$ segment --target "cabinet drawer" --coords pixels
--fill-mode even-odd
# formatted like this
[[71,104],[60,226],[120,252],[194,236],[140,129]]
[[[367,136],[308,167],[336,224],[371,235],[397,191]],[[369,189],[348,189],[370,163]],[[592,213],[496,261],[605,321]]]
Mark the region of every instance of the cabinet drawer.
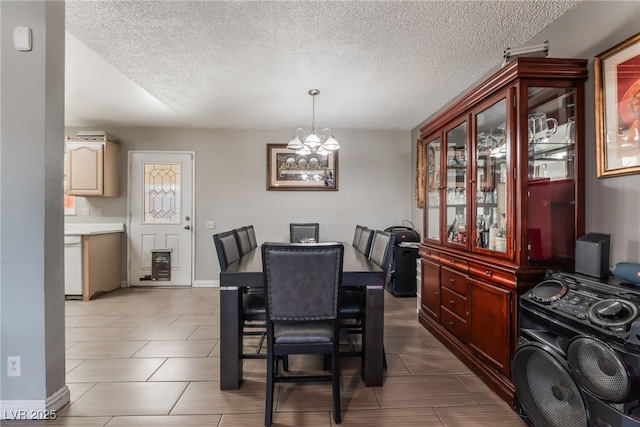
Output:
[[441,305],[447,308],[462,318],[466,320],[468,319],[468,304],[466,298],[455,293],[444,287],[441,287]]
[[445,329],[446,329],[459,339],[465,343],[467,343],[468,339],[468,333],[467,322],[456,315],[450,311],[446,307],[442,307],[441,312],[441,323]]
[[480,278],[483,278],[502,285],[512,288],[515,286],[515,281],[516,281],[514,276],[499,270],[479,264],[471,263],[469,265],[469,273],[474,275]]
[[467,277],[464,275],[444,267],[442,267],[441,274],[441,283],[443,287],[446,287],[454,291],[463,296],[467,296],[468,292],[468,286]]
[[439,260],[440,262],[440,257],[439,253],[434,251],[430,249],[426,249],[422,251],[422,255],[427,259],[438,262]]
[[446,255],[440,255],[439,259],[442,264],[451,268],[465,272],[467,272],[469,268],[469,263],[460,259],[456,259]]

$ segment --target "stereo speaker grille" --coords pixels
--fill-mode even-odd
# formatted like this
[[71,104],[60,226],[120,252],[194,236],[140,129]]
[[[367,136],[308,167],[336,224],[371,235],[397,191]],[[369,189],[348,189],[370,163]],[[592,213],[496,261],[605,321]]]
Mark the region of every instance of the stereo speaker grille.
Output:
[[601,399],[612,402],[621,402],[628,398],[631,390],[631,381],[625,365],[614,350],[608,345],[601,341],[594,338],[581,336],[572,340],[567,350],[567,359],[570,370],[579,384]]
[[516,395],[528,418],[534,426],[557,427],[587,427],[587,414],[584,402],[576,384],[573,380],[564,361],[555,356],[555,352],[536,343],[531,343],[520,347],[514,356],[512,367],[512,375]]

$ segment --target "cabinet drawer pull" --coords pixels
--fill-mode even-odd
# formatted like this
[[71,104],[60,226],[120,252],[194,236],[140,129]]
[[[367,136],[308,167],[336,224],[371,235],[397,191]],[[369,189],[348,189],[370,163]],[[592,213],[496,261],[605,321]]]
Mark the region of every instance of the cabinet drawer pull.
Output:
[[455,303],[455,301],[453,300],[448,301],[450,302],[450,304],[454,305]]
[[439,295],[439,291],[435,291],[434,293],[435,295]]
[[450,278],[449,281],[450,283],[454,283],[455,281],[455,279],[454,278]]
[[450,264],[454,264],[455,262],[455,260],[449,260]]
[[487,276],[492,276],[492,271],[490,270],[486,270],[485,273]]
[[450,326],[454,325],[454,322],[453,321],[449,321],[449,325],[452,325]]

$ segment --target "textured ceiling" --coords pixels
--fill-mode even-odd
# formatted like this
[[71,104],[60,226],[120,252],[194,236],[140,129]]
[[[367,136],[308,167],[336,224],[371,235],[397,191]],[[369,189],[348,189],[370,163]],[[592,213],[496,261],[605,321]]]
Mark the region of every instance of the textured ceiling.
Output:
[[66,126],[129,126],[258,129],[310,127],[312,100],[306,91],[316,87],[322,92],[316,99],[316,127],[411,130],[490,70],[500,65],[504,48],[520,46],[579,2],[571,1],[91,1],[66,0],[67,57],[66,62]]

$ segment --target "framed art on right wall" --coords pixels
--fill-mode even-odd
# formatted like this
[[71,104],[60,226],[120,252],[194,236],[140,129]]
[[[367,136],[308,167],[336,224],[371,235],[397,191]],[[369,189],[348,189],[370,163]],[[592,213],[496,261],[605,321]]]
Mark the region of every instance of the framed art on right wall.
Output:
[[597,165],[597,178],[640,173],[640,33],[596,56],[594,61]]

